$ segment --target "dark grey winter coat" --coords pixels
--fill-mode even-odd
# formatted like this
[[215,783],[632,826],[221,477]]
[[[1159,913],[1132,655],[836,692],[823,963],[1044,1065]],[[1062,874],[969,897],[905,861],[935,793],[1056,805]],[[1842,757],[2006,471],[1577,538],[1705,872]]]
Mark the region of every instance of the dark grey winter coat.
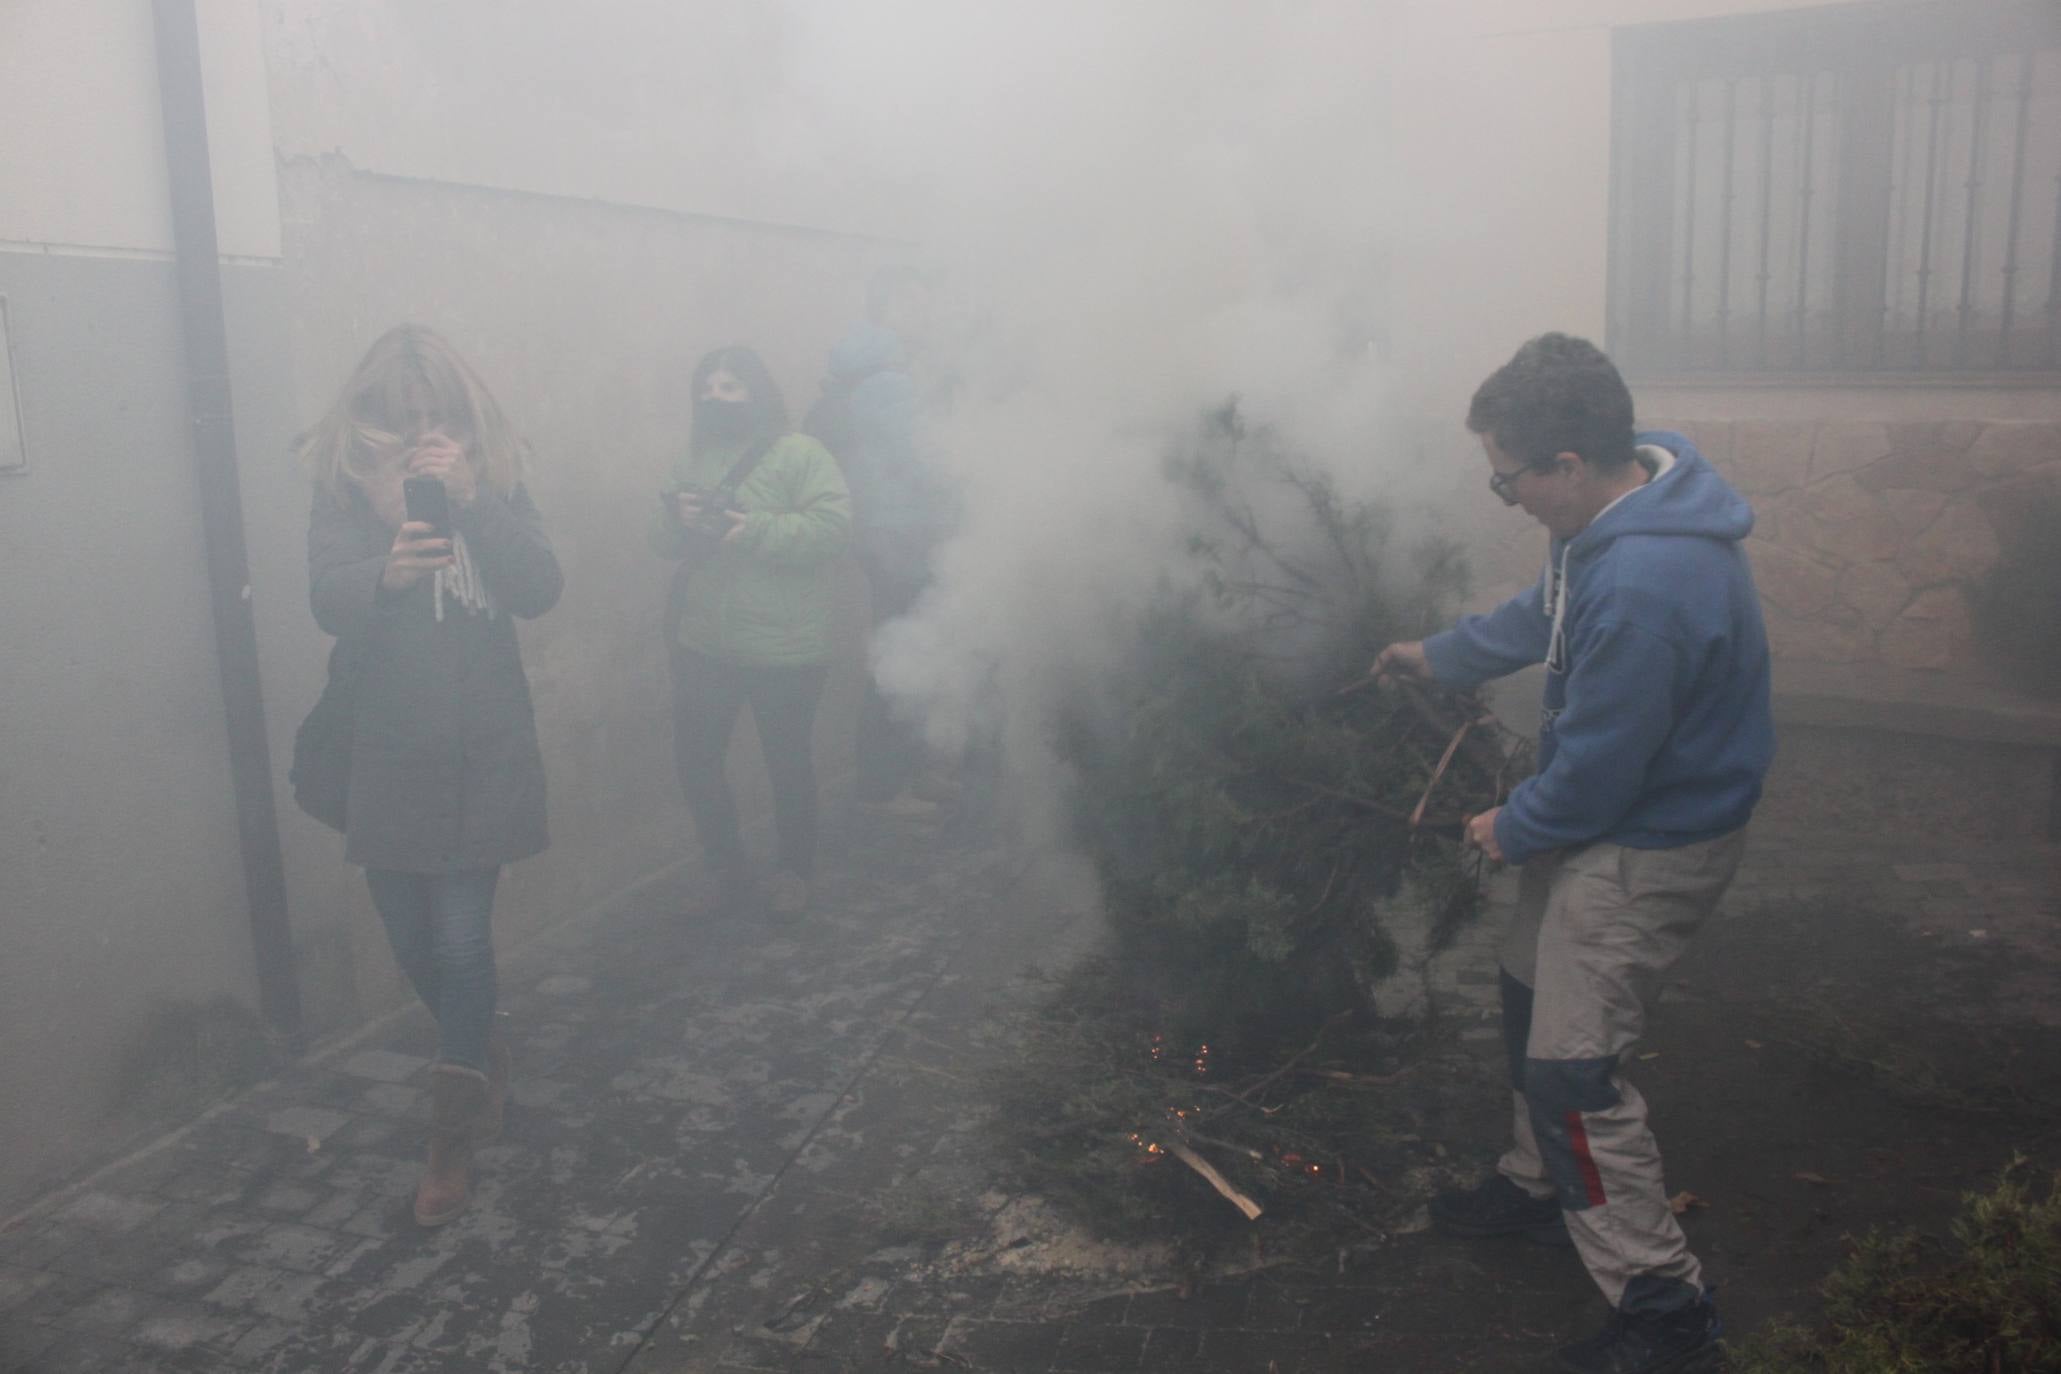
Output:
[[354,486],[337,497],[317,489],[308,539],[311,600],[316,621],[360,662],[346,823],[346,859],[367,867],[417,873],[440,873],[493,867],[538,853],[547,846],[545,786],[530,697],[511,616],[534,618],[553,608],[562,590],[562,573],[531,498],[520,485],[505,499],[482,488],[469,507],[453,509],[453,521],[498,609],[492,617],[470,614],[447,598],[444,619],[436,620],[431,576],[396,594],[378,585],[394,536]]

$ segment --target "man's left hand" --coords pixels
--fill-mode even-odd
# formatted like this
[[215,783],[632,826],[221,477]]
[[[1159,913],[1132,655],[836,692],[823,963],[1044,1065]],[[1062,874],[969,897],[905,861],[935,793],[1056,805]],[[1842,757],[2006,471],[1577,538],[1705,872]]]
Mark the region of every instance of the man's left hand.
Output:
[[1492,860],[1499,863],[1506,861],[1496,837],[1495,824],[1501,808],[1497,807],[1469,818],[1465,824],[1466,841],[1478,847]]

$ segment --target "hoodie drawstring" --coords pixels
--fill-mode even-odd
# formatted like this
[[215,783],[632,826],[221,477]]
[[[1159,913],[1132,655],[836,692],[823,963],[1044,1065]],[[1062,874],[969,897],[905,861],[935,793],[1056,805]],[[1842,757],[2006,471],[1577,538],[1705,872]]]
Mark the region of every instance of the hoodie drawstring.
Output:
[[1552,620],[1545,666],[1551,673],[1565,673],[1567,666],[1565,623],[1568,604],[1567,581],[1568,564],[1571,546],[1562,545],[1557,567],[1549,560],[1545,573],[1546,580],[1545,599],[1547,612]]

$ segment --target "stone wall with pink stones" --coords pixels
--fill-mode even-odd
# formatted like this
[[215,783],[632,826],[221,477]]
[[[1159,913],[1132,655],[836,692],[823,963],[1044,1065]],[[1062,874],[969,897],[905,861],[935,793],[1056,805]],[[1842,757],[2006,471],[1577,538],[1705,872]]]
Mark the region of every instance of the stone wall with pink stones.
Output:
[[2038,525],[2034,513],[2051,507],[2041,497],[2061,496],[2061,422],[1699,420],[1640,416],[1641,428],[1678,428],[1753,502],[1758,520],[1749,548],[1777,660],[1891,666],[1974,680],[1994,680],[1972,628],[1969,594],[2008,548],[2061,535]]

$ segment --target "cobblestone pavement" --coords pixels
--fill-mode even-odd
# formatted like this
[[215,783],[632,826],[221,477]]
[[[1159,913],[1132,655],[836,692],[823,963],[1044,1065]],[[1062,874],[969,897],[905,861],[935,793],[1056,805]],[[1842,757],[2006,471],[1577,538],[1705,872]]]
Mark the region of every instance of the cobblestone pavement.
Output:
[[[623,1371],[819,1371],[902,1368],[1041,1371],[1519,1370],[1600,1320],[1600,1302],[1565,1253],[1399,1236],[1370,1257],[1232,1276],[1184,1297],[1149,1254],[1056,1272],[1037,1212],[985,1191],[977,1077],[1008,1057],[997,1015],[1028,996],[1027,968],[1061,964],[1095,935],[1087,904],[994,854],[913,846],[906,837],[861,843],[805,924],[686,920],[668,891],[626,914],[558,932],[505,962],[503,1003],[518,1072],[504,1140],[480,1152],[475,1205],[455,1224],[423,1233],[407,1217],[425,1115],[426,1019],[414,1014],[222,1106],[156,1147],[34,1210],[0,1234],[0,1371]],[[1946,947],[2009,945],[2016,974],[1972,1014],[2053,1023],[2061,947],[2047,855],[1949,861],[1759,844],[1727,909],[1859,897],[1888,925]],[[1418,981],[1480,1071],[1463,1086],[1480,1111],[1446,1120],[1456,1154],[1492,1156],[1499,1119],[1492,919],[1475,926]],[[1692,1141],[1684,1156],[1697,1162],[1726,1144]]]

